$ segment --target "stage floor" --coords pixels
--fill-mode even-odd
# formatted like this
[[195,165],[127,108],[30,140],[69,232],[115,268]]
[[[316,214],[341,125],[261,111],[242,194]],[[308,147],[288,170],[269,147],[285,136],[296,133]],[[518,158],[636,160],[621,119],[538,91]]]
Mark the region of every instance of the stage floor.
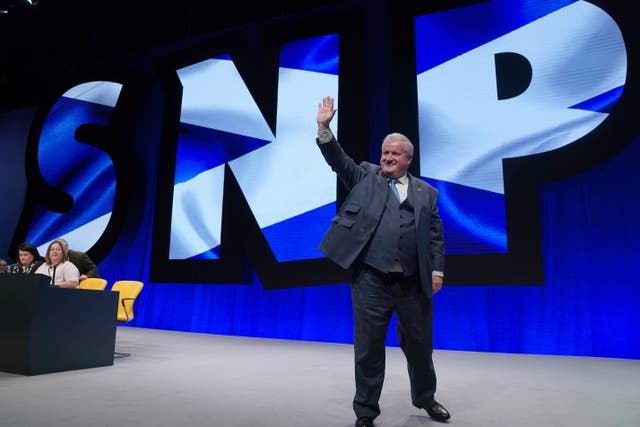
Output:
[[[197,334],[127,327],[118,327],[116,350],[132,353],[131,357],[116,359],[114,366],[29,377],[0,373],[0,427],[36,427],[209,426],[224,427],[271,426],[276,427],[353,426],[355,418],[351,408],[353,393],[353,349],[350,345]],[[640,360],[435,351],[434,360],[439,381],[437,399],[452,412],[451,426],[478,427],[541,427],[640,426]],[[375,420],[378,427],[403,426],[409,427],[442,425],[411,405],[405,360],[399,348],[388,348],[386,377],[381,400],[382,415]]]

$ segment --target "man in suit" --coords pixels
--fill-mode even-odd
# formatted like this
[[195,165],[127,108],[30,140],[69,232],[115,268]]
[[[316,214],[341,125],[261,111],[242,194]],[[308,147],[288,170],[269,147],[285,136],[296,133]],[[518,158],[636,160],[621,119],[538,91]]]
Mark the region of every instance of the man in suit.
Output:
[[68,260],[78,268],[80,274],[79,279],[81,281],[87,278],[101,278],[98,272],[98,268],[96,265],[86,253],[79,251],[69,249],[67,240],[61,238],[56,239],[64,244],[65,248],[68,253]]
[[407,172],[413,157],[413,145],[403,134],[394,133],[389,135],[383,140],[380,166],[365,162],[358,165],[343,151],[330,130],[329,125],[336,111],[333,98],[325,96],[319,105],[317,117],[318,131],[317,143],[325,159],[349,191],[348,195],[331,224],[320,245],[320,250],[329,258],[344,268],[352,268],[353,278],[351,288],[354,317],[354,342],[356,391],[353,403],[357,427],[369,427],[380,413],[379,402],[384,377],[386,332],[393,312],[397,315],[397,332],[400,346],[407,359],[413,406],[425,409],[430,417],[441,422],[450,419],[450,413],[435,400],[436,377],[432,359],[432,295],[441,289],[443,282],[444,258],[444,238],[437,206],[437,191],[431,186]]

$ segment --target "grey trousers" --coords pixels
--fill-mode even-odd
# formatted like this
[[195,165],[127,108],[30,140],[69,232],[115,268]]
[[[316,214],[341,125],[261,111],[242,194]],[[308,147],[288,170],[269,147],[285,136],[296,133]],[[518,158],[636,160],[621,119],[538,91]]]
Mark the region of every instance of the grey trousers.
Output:
[[374,418],[380,414],[379,399],[381,394],[385,372],[385,343],[387,330],[393,313],[397,315],[397,332],[400,346],[407,360],[411,389],[412,404],[417,407],[429,407],[435,403],[436,377],[432,359],[432,299],[426,297],[417,275],[408,278],[396,273],[384,274],[364,266],[355,270],[351,289],[354,320],[354,339],[356,392],[353,402],[353,407],[357,417],[366,416]]

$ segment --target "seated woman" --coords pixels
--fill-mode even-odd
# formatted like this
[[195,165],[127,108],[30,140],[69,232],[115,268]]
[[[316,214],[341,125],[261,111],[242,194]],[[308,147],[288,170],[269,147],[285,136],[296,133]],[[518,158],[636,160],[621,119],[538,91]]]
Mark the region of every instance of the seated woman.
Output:
[[50,277],[52,286],[68,288],[77,288],[79,281],[79,272],[76,266],[72,263],[68,261],[68,254],[63,244],[56,239],[49,244],[45,258],[45,263],[40,266],[35,272],[37,274],[42,274]]
[[43,261],[37,249],[32,243],[24,242],[18,246],[17,256],[18,262],[7,267],[7,273],[33,273],[42,265]]

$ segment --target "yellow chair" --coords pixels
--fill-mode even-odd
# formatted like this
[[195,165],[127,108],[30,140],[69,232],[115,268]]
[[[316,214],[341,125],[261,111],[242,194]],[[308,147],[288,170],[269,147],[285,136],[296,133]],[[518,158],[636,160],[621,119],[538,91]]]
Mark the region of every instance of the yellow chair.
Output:
[[[119,324],[125,323],[134,319],[134,303],[141,291],[144,285],[141,281],[121,280],[116,282],[111,286],[111,291],[115,291],[119,292],[117,320]],[[115,352],[115,357],[126,357],[132,355],[129,353],[125,353]]]
[[122,280],[114,282],[111,291],[119,291],[119,297],[117,319],[119,323],[124,323],[133,320],[134,316],[134,303],[144,286],[142,282],[129,280]]
[[107,280],[100,278],[88,278],[79,282],[78,289],[99,290],[105,290],[107,284]]

